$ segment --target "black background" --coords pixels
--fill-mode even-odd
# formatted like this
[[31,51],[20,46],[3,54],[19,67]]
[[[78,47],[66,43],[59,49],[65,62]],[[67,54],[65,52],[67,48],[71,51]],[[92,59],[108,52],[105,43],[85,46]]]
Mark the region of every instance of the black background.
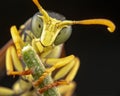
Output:
[[[92,18],[104,18],[112,20],[116,25],[116,29],[114,33],[112,34],[108,32],[105,26],[101,26],[93,25],[90,26],[76,25],[73,26],[73,32],[71,38],[67,41],[65,46],[67,54],[73,54],[80,57],[81,62],[81,66],[77,75],[76,76],[75,80],[77,83],[77,87],[75,91],[76,95],[79,96],[120,96],[119,89],[120,89],[119,68],[120,60],[119,62],[120,54],[120,34],[119,29],[120,28],[119,5],[116,3],[120,4],[115,0],[108,1],[106,0],[54,0],[40,0],[40,2],[44,9],[49,10],[63,14],[68,19],[74,20],[78,20]],[[25,22],[31,16],[38,11],[38,10],[31,0],[2,0],[0,3],[0,44],[1,48],[11,37],[10,32],[10,26],[15,25],[19,28],[19,26]],[[9,82],[8,80],[7,83]]]

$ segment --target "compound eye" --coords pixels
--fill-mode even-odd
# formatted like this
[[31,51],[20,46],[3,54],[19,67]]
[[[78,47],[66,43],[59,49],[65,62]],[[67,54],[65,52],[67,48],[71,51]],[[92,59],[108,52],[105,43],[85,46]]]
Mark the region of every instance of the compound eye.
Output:
[[54,44],[57,45],[61,44],[62,43],[63,43],[68,40],[71,35],[72,31],[72,30],[71,26],[67,26],[69,27],[64,27],[59,33],[55,40]]
[[31,25],[32,31],[35,36],[35,37],[40,38],[43,28],[43,22],[42,18],[39,18],[41,17],[37,15],[39,14],[35,14],[32,19],[32,21]]

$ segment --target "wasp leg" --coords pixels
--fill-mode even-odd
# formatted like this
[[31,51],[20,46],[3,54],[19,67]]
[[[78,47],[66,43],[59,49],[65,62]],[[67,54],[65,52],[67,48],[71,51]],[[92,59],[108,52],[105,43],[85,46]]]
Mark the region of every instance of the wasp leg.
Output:
[[55,74],[57,75],[53,78],[56,80],[57,80],[63,77],[60,75],[65,74],[63,76],[67,75],[65,78],[65,80],[70,82],[70,84],[68,85],[60,86],[58,87],[60,91],[61,94],[64,94],[64,96],[72,96],[74,91],[76,87],[76,83],[72,80],[74,79],[78,69],[80,65],[80,62],[78,58],[74,58],[73,62],[72,60],[71,63],[67,65],[62,68],[60,69],[62,70],[57,71],[59,72]]
[[[13,41],[15,45],[15,48],[14,46],[10,46],[7,50],[6,55],[6,64],[7,74],[10,75],[27,75],[32,73],[32,70],[28,70],[24,71],[23,69],[24,69],[20,60],[21,52],[22,47],[24,46],[24,42],[23,42],[17,29],[16,26],[12,26],[11,29],[11,33]],[[14,66],[15,68],[17,71],[14,71]]]
[[[72,55],[62,58],[58,59],[53,58],[55,59],[50,59],[50,58],[46,60],[46,61],[47,64],[51,64],[52,66],[51,68],[47,69],[39,79],[33,83],[36,87],[37,86],[43,81],[46,76],[48,76],[48,74],[53,72],[55,70],[59,68],[60,68],[62,69],[57,72],[55,78],[54,76],[54,81],[57,81],[53,83],[48,86],[44,87],[40,90],[39,91],[40,93],[56,85],[57,84],[59,83],[56,82],[61,82],[56,80],[58,80],[66,75],[67,75],[65,79],[65,82],[67,83],[58,84],[61,85],[63,85],[58,87],[60,91],[61,94],[64,94],[64,96],[71,96],[73,93],[75,89],[76,85],[76,83],[72,81],[74,78],[76,74],[80,64],[79,63],[79,59],[75,57]],[[68,83],[69,81],[69,85]]]
[[50,64],[51,60],[53,61],[52,62],[52,64],[54,60],[54,63],[57,63],[53,65],[51,68],[47,69],[46,70],[43,74],[44,75],[40,76],[40,78],[36,81],[32,83],[36,86],[37,86],[43,81],[45,77],[49,75],[50,72],[51,74],[54,70],[64,66],[67,64],[69,64],[69,62],[75,58],[73,57],[75,56],[71,55],[64,58],[58,59],[51,59],[50,61],[50,58],[49,61]]
[[[6,55],[6,65],[7,75],[27,75],[32,73],[32,70],[29,70],[23,71],[23,67],[21,62],[20,61],[18,57],[14,46],[10,46],[7,50]],[[14,71],[14,66],[15,68],[17,71]]]
[[22,65],[18,57],[14,46],[11,46],[7,49],[6,54],[6,67],[7,73],[9,76],[11,71],[12,73],[14,69],[13,64],[15,66],[16,70],[20,71],[24,70],[23,69]]
[[[70,72],[67,76],[65,80],[67,80],[70,81],[73,80],[80,65],[80,62],[78,58],[76,58],[76,62],[74,63],[75,64],[74,66]],[[68,85],[68,90],[65,92],[66,93],[65,96],[72,96],[76,87],[76,83],[74,81],[73,82],[72,81],[70,85]],[[67,86],[66,86],[67,87]],[[64,88],[65,88],[65,87]],[[67,89],[67,88],[66,89]]]
[[68,81],[72,81],[74,78],[77,72],[80,65],[80,62],[78,58],[73,55],[68,56],[63,58],[50,58],[46,59],[45,63],[50,65],[56,69],[60,68],[60,70],[55,74],[54,79],[55,80],[57,80],[61,78],[66,76],[66,80]]
[[[56,68],[60,68],[53,78],[54,80],[55,81],[65,77],[65,80],[71,83],[69,85],[61,86],[60,87],[61,92],[62,93],[64,93],[65,92],[66,95],[64,96],[71,96],[69,95],[73,93],[72,89],[73,90],[75,90],[75,85],[76,87],[75,82],[72,82],[76,75],[79,67],[80,66],[80,62],[78,58],[73,56],[74,55],[69,55],[73,57],[71,58],[67,58],[70,56],[66,57],[57,59],[53,59],[51,58],[50,60],[50,58],[46,60],[46,63],[53,66],[53,67],[56,66]],[[64,91],[63,90],[61,90],[62,89],[64,89]],[[66,92],[65,91],[66,90]]]

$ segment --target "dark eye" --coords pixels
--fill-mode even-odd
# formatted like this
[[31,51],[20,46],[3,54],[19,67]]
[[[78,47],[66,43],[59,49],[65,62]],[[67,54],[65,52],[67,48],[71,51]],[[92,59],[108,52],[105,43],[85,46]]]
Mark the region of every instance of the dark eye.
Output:
[[37,15],[39,14],[35,14],[32,19],[31,28],[32,26],[32,31],[35,36],[35,37],[39,38],[41,35],[43,28],[43,22],[42,18],[39,18],[41,17]]
[[61,30],[56,38],[55,42],[53,43],[56,45],[58,45],[65,42],[66,41],[67,41],[70,36],[72,32],[72,30],[71,26],[67,26],[69,27],[66,27]]

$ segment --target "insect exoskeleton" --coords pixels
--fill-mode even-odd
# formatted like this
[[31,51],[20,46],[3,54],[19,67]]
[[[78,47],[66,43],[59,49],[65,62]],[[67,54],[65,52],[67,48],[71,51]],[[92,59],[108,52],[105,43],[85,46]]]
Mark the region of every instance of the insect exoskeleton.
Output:
[[107,26],[107,28],[110,32],[114,32],[115,28],[115,26],[113,22],[107,19],[101,18],[95,19],[79,20],[77,21],[73,20],[68,20],[63,16],[57,13],[53,12],[48,12],[44,10],[38,1],[39,0],[33,0],[33,1],[38,8],[40,10],[34,16],[27,20],[25,24],[23,24],[18,30],[16,26],[12,26],[10,30],[13,42],[10,46],[5,49],[7,49],[6,54],[6,65],[7,75],[19,75],[20,77],[17,82],[13,85],[13,89],[3,88],[5,87],[0,87],[0,95],[6,95],[4,96],[12,95],[31,96],[35,95],[36,96],[40,95],[47,96],[58,96],[63,95],[68,96],[72,96],[76,86],[74,79],[77,73],[80,66],[80,60],[77,56],[72,55],[61,57],[62,52],[63,54],[63,49],[64,43],[68,40],[71,35],[72,31],[72,25],[79,24],[87,25],[94,24],[94,25],[98,24]]

